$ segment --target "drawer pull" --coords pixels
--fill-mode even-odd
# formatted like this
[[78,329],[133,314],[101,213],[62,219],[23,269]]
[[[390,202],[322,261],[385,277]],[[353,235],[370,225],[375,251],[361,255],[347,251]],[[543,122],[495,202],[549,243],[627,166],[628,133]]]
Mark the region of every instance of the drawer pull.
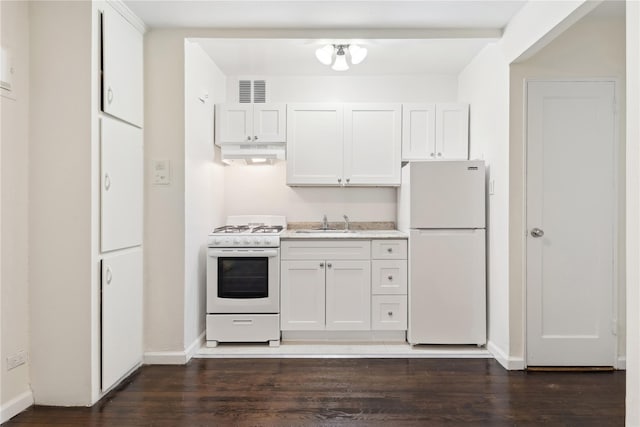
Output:
[[388,316],[391,316],[389,317],[393,316],[393,312],[391,311],[390,311],[388,312]]
[[389,275],[388,278],[389,281],[392,281],[393,280],[393,276],[391,275]]
[[320,268],[324,268],[324,263],[320,263],[319,266]]
[[393,251],[393,249],[391,248],[387,248],[387,252],[390,253],[394,252]]
[[235,325],[251,325],[253,324],[253,320],[251,319],[235,319],[231,322]]
[[332,268],[332,264],[331,263],[327,263],[327,267],[330,268]]

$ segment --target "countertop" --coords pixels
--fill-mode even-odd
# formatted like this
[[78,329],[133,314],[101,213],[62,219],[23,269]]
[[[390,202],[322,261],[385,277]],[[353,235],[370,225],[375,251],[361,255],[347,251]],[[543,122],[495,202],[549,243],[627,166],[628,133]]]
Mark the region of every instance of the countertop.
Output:
[[349,233],[344,233],[337,229],[336,232],[322,232],[298,233],[296,229],[287,229],[280,235],[281,239],[296,239],[300,240],[309,239],[406,239],[409,237],[406,233],[396,230],[355,230]]

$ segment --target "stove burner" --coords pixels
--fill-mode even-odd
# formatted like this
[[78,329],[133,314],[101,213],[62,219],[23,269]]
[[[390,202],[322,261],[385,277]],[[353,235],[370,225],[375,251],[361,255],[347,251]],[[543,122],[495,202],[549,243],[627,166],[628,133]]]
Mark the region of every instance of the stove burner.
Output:
[[266,226],[262,225],[264,226],[259,226],[252,229],[251,233],[279,233],[284,228],[281,226]]
[[214,233],[240,233],[245,232],[250,230],[250,227],[245,225],[237,225],[239,226],[232,225],[229,225],[220,227],[214,229]]

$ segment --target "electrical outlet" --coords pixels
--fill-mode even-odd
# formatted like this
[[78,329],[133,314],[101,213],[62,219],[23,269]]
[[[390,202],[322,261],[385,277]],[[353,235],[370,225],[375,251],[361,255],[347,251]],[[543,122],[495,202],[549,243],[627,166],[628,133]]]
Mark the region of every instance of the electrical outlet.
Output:
[[8,371],[13,369],[26,363],[28,358],[28,353],[25,351],[21,351],[11,356],[7,356],[7,369]]

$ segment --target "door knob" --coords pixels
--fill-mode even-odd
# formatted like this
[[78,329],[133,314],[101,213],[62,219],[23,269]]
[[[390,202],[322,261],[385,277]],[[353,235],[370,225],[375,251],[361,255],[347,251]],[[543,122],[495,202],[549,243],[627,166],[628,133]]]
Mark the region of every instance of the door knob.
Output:
[[531,236],[535,238],[539,238],[544,236],[544,232],[542,229],[538,228],[533,228],[531,231]]

